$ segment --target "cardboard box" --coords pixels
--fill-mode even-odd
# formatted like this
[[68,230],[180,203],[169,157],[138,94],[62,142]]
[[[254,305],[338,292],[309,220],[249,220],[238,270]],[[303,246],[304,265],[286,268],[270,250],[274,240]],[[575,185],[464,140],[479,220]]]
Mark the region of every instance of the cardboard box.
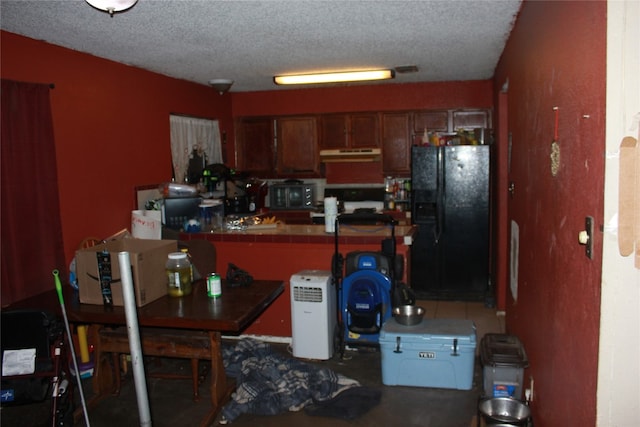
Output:
[[393,385],[444,388],[467,390],[472,389],[476,344],[476,329],[473,321],[460,319],[424,319],[419,325],[405,326],[398,323],[392,318],[383,325],[379,337],[382,363],[382,382],[386,385]]
[[119,252],[129,252],[132,269],[132,274],[136,304],[139,308],[167,294],[167,282],[165,270],[165,265],[169,253],[177,251],[177,240],[156,240],[134,239],[126,239],[109,241],[89,248],[78,250],[76,254],[76,265],[80,302],[90,304],[104,304],[103,300],[98,265],[97,254],[105,250],[109,253],[112,273],[111,291],[114,305],[123,306],[123,297],[118,255]]

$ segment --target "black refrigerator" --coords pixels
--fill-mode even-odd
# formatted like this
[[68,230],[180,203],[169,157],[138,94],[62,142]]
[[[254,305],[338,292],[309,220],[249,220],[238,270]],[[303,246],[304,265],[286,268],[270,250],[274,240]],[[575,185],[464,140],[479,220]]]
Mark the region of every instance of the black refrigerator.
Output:
[[412,222],[419,228],[411,249],[411,286],[419,299],[475,301],[484,300],[489,305],[493,297],[490,273],[491,149],[491,145],[461,145],[457,146],[412,146],[411,170],[412,180]]

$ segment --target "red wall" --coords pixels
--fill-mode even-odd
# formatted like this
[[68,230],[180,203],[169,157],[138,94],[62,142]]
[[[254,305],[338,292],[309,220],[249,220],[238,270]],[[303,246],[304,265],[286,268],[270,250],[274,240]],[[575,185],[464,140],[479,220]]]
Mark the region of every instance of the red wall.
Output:
[[[506,120],[513,141],[510,179],[516,184],[513,198],[507,197],[509,214],[520,225],[520,237],[517,302],[507,294],[507,329],[523,340],[531,364],[526,377],[533,376],[535,382],[532,408],[536,426],[596,426],[596,402],[602,246],[605,136],[606,28],[607,2],[525,1],[514,29],[496,71],[495,84],[497,89],[509,79],[507,113],[500,108],[500,118]],[[577,240],[587,215],[595,217],[594,259],[586,258],[584,249]],[[557,140],[560,148],[560,166],[555,177],[551,173],[551,142],[554,138],[556,110],[558,114]]]
[[248,116],[274,115],[366,111],[385,111],[423,109],[486,108],[493,108],[493,84],[491,80],[484,81],[468,81],[425,83],[400,83],[305,89],[288,89],[271,91],[238,93],[233,93],[233,117]]
[[56,154],[65,256],[70,262],[80,241],[87,236],[105,237],[130,226],[130,212],[134,205],[133,186],[163,182],[171,179],[171,160],[169,134],[169,114],[175,113],[219,119],[221,129],[233,138],[230,95],[221,96],[210,87],[171,78],[2,31],[1,78],[23,81],[55,84],[51,97],[56,145]]

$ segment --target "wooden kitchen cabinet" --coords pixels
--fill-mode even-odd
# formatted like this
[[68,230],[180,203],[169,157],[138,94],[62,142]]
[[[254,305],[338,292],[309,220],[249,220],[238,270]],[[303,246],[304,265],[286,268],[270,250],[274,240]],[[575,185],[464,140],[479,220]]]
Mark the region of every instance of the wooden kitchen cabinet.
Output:
[[276,122],[277,166],[276,168],[278,175],[303,175],[314,176],[319,174],[318,136],[317,125],[317,120],[315,116],[296,116],[292,117],[284,117],[278,118]]
[[383,113],[381,118],[382,124],[382,146],[383,174],[393,176],[401,176],[410,174],[411,152],[411,113],[404,112],[398,113]]
[[472,130],[476,128],[491,128],[490,119],[490,112],[487,110],[458,110],[452,112],[452,131],[455,132],[460,129],[465,130]]
[[336,149],[345,148],[348,146],[347,129],[347,115],[326,115],[321,117],[320,121],[321,123],[321,134],[320,147],[323,149]]
[[380,147],[378,113],[355,113],[353,114],[333,114],[323,115],[320,120],[321,124],[320,135],[320,149],[359,148]]
[[275,156],[273,140],[273,120],[268,117],[259,117],[255,118],[243,118],[237,124],[237,133],[238,137],[237,152],[237,168],[244,172],[250,172],[262,176],[272,176],[275,168]]
[[422,145],[425,129],[429,132],[440,132],[445,133],[449,132],[449,115],[447,110],[434,110],[432,111],[421,111],[413,113],[413,121],[412,144],[418,145]]
[[457,110],[438,110],[367,112],[296,116],[264,117],[246,117],[237,121],[237,168],[264,177],[320,177],[319,149],[338,149],[381,148],[383,174],[394,176],[407,176],[410,172],[410,146],[423,144],[424,131],[453,135],[458,129],[491,128],[491,109],[461,109]]

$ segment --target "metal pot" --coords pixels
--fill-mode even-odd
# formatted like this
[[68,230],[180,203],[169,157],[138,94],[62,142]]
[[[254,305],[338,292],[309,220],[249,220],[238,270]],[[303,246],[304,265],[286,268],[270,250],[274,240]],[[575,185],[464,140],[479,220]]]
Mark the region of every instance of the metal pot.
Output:
[[393,308],[393,315],[396,321],[397,322],[403,325],[408,326],[416,325],[422,322],[425,311],[423,307],[412,305],[404,305]]
[[520,400],[507,397],[499,397],[495,398],[489,398],[479,403],[479,411],[486,420],[488,425],[526,425],[530,416],[530,408]]

